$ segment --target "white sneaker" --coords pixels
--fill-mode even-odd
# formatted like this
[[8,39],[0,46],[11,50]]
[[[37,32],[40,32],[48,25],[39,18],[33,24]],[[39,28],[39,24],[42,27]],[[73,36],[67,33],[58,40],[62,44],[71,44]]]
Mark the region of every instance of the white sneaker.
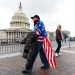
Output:
[[59,52],[58,55],[62,56],[61,52],[60,54]]
[[55,53],[55,56],[58,57],[58,53]]

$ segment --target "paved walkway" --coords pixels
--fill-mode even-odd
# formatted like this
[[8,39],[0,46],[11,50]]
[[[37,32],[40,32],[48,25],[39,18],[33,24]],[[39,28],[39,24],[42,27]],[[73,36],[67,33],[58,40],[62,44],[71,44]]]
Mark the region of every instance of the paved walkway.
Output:
[[[57,68],[55,69],[49,68],[51,69],[46,70],[42,70],[41,71],[40,66],[42,66],[42,64],[39,58],[39,55],[35,62],[33,70],[33,73],[31,74],[27,74],[30,75],[75,75],[75,48],[64,48],[66,49],[62,50],[63,56],[57,57]],[[19,56],[4,58],[0,58],[0,75],[24,75],[20,72],[22,72],[23,69],[24,71],[24,65],[25,67],[26,60],[21,57],[21,55],[17,55]],[[27,75],[26,73],[25,75]]]

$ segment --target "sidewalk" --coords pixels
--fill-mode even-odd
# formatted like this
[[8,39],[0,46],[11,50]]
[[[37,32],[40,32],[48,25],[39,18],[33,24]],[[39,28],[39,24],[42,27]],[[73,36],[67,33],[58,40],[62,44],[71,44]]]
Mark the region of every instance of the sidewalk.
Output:
[[[48,70],[41,70],[40,68],[42,65],[41,60],[40,62],[39,55],[36,61],[35,62],[34,68],[33,69],[33,73],[29,75],[75,75],[75,53],[72,53],[75,52],[75,48],[67,48],[64,50],[62,50],[63,55],[59,57],[55,57],[57,58],[57,68],[55,70],[51,68]],[[21,73],[25,66],[26,60],[21,57],[21,55],[19,55],[17,56],[5,58],[0,58],[0,75],[25,75],[23,74]],[[70,50],[71,52],[69,52]],[[28,74],[24,74],[26,75]]]

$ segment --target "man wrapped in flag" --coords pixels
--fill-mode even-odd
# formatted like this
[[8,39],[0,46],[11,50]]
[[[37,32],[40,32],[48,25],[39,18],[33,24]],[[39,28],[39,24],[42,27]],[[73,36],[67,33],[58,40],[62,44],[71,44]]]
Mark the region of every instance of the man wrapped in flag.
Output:
[[37,39],[36,43],[35,47],[36,45],[35,51],[32,58],[30,59],[32,60],[27,60],[26,67],[24,71],[21,72],[25,73],[29,73],[32,72],[33,65],[38,54],[38,52],[39,52],[41,60],[43,64],[44,65],[40,68],[42,69],[48,69],[49,67],[49,65],[54,68],[56,67],[56,63],[54,54],[52,50],[52,47],[49,40],[47,36],[47,31],[46,33],[45,27],[42,21],[40,21],[40,17],[38,15],[34,15],[34,16],[30,18],[33,20],[34,24],[34,33],[35,31],[38,36]]

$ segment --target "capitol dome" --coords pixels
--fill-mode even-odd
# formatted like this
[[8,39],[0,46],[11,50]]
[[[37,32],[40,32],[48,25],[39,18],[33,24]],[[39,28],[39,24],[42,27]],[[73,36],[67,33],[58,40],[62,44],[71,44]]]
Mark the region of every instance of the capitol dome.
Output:
[[21,3],[20,1],[19,9],[16,13],[15,11],[13,18],[12,16],[12,19],[10,23],[10,27],[13,28],[28,28],[29,29],[30,28],[29,19],[28,19],[26,14],[23,12]]

